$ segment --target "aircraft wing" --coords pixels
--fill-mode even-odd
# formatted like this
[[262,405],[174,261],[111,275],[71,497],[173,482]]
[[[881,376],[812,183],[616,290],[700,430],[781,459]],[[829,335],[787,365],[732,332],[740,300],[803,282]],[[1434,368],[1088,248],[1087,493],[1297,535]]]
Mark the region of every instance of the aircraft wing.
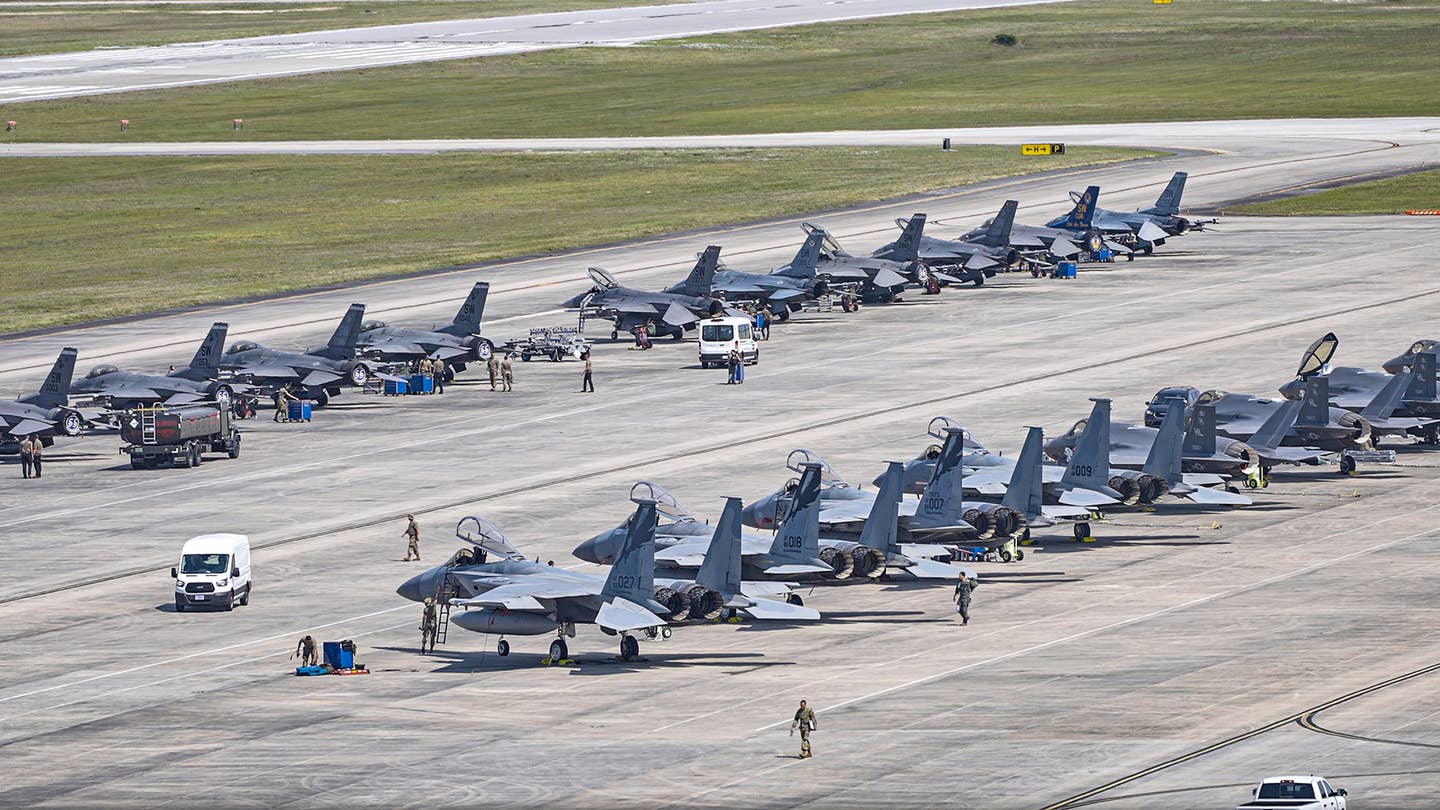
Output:
[[1253,504],[1252,498],[1240,493],[1233,493],[1223,489],[1204,487],[1197,487],[1182,495],[1197,504],[1210,505],[1244,506]]
[[55,427],[52,424],[31,419],[25,419],[20,422],[10,427],[8,432],[16,436],[24,436],[51,430]]
[[934,544],[899,543],[900,553],[911,560],[930,559],[951,556],[951,552],[946,546]]
[[962,280],[955,276],[932,269],[929,272],[932,276],[939,280],[949,284],[958,284],[963,283]]
[[1159,239],[1166,239],[1169,235],[1164,229],[1147,219],[1142,223],[1137,232],[1138,238],[1144,241],[1153,242]]
[[1129,247],[1105,238],[1103,241],[1104,246],[1108,248],[1117,254],[1124,255],[1134,253]]
[[1053,520],[1088,520],[1091,516],[1090,511],[1082,507],[1059,504],[1054,505],[1042,505],[1041,510],[1044,516]]
[[295,370],[287,366],[276,364],[256,364],[239,367],[235,373],[264,378],[273,378],[292,379],[300,376]]
[[667,308],[662,317],[663,321],[674,326],[683,326],[700,320],[692,311],[676,302],[672,302]]
[[164,400],[166,405],[175,405],[186,404],[205,400],[205,396],[195,393],[179,392]]
[[665,625],[665,621],[645,608],[621,597],[614,597],[612,600],[603,604],[597,613],[594,623],[602,627],[617,631],[629,631]]
[[1101,506],[1114,505],[1120,503],[1116,499],[1096,491],[1084,489],[1068,489],[1063,492],[1059,499],[1062,504],[1073,506]]
[[758,295],[766,293],[767,289],[751,284],[730,284],[718,285],[712,285],[712,290],[724,291],[727,294],[754,295]]
[[1082,248],[1070,240],[1057,237],[1052,243],[1049,249],[1054,256],[1067,257],[1075,255],[1082,252]]
[[740,586],[740,593],[745,596],[754,597],[764,597],[783,596],[789,593],[795,587],[795,583],[771,581],[741,581]]
[[1013,233],[1010,239],[1011,244],[1018,247],[1033,247],[1042,248],[1046,247],[1044,241],[1039,237],[1032,234],[1017,233]]
[[307,374],[301,381],[303,385],[313,387],[321,386],[342,379],[341,375],[326,371],[316,369]]
[[1195,487],[1223,485],[1226,481],[1224,477],[1220,475],[1212,473],[1183,473],[1182,479],[1184,483]]
[[102,396],[120,399],[163,399],[159,392],[147,387],[135,385],[124,385],[112,388],[108,387],[98,392],[93,396]]
[[820,523],[847,523],[863,521],[867,520],[872,507],[872,502],[868,499],[856,499],[854,500],[840,500],[822,501],[819,517]]
[[820,613],[812,608],[764,598],[747,599],[742,597],[736,606],[753,618],[759,620],[802,621],[818,621],[821,617]]
[[649,303],[634,301],[620,301],[620,302],[601,305],[603,309],[617,312],[653,315],[656,311],[656,306]]
[[771,292],[770,299],[778,301],[788,301],[797,297],[804,297],[805,291],[794,289],[781,289]]
[[822,564],[787,564],[770,567],[764,570],[767,575],[781,576],[811,573],[833,573],[834,569],[830,565]]
[[874,285],[882,287],[893,287],[902,286],[910,282],[908,279],[886,268],[880,268],[870,280]]
[[386,340],[366,345],[365,350],[379,352],[386,355],[413,355],[422,356],[426,354],[425,349],[417,343],[394,340]]

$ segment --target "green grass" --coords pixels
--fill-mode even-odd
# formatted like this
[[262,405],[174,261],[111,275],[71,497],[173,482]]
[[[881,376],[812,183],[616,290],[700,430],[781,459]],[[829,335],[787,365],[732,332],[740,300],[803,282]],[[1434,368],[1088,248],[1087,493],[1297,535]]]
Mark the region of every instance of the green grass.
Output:
[[1415,173],[1360,183],[1309,194],[1226,208],[1225,213],[1279,216],[1298,215],[1306,216],[1356,214],[1402,214],[1407,210],[1440,210],[1440,170]]
[[[949,153],[934,149],[806,149],[348,156],[18,159],[5,162],[5,194],[0,197],[0,220],[6,223],[8,260],[0,265],[0,333],[398,274],[504,257],[560,250],[704,226],[802,213],[1035,171],[1110,162],[1153,154],[1130,150],[1078,148],[1059,158],[1021,158],[1014,147],[964,147]],[[677,267],[694,251],[676,246]],[[577,266],[576,287],[584,283]]]
[[209,4],[74,6],[70,7],[13,5],[0,0],[0,57],[111,47],[141,46],[214,39],[294,33],[317,30],[497,16],[629,5],[635,0],[389,0],[329,2],[322,0],[297,0],[293,3],[217,5]]
[[[131,140],[297,139],[432,137],[609,136],[1299,116],[1440,115],[1440,93],[1433,90],[1440,71],[1440,0],[1381,2],[1234,2],[1230,0],[1188,0],[1166,7],[1147,3],[1088,0],[1074,3],[891,18],[723,35],[622,48],[586,48],[7,106],[0,115],[22,121],[13,138],[38,141],[120,140],[116,119],[129,118]],[[1019,37],[1016,48],[988,44],[1002,31]],[[246,118],[244,132],[231,133],[229,120]]]

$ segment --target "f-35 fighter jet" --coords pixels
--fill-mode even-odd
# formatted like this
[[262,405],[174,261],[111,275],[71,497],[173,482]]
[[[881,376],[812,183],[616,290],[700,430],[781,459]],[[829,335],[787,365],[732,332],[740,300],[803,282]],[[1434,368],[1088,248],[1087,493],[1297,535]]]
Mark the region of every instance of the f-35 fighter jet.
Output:
[[444,359],[451,371],[463,371],[468,361],[488,360],[495,346],[489,339],[480,336],[482,319],[490,283],[481,281],[475,283],[451,323],[433,330],[426,330],[391,326],[379,320],[362,323],[357,343],[362,354],[377,357],[383,361],[401,361],[408,362],[426,357]]
[[212,400],[227,405],[235,394],[248,392],[252,387],[239,382],[219,379],[221,372],[219,365],[228,328],[226,323],[218,322],[213,324],[189,365],[162,375],[123,371],[113,365],[106,364],[93,367],[84,378],[71,384],[70,393],[77,396],[87,396],[104,403],[113,410],[125,410],[135,406],[162,403],[173,405]]
[[77,411],[69,407],[68,395],[78,350],[64,347],[37,392],[19,397],[13,401],[0,402],[0,452],[11,454],[18,452],[19,441],[29,436],[37,435],[45,446],[52,446],[55,435],[78,436],[84,427],[84,421]]

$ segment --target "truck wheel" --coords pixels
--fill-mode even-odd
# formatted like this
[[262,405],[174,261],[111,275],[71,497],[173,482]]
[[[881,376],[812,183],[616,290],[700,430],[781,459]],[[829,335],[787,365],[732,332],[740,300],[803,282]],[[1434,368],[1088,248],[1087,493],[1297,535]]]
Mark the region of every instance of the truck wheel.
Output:
[[233,590],[230,596],[224,604],[222,609],[227,612],[233,611],[235,604],[235,599]]
[[528,353],[522,353],[521,356],[522,362],[529,362],[531,359],[531,355]]
[[188,452],[184,452],[172,461],[172,465],[184,468],[189,468],[193,466],[192,455]]
[[227,448],[227,453],[229,458],[234,459],[238,458],[240,455],[240,441],[238,435],[230,444]]
[[203,463],[203,449],[198,445],[194,445],[192,448],[192,455],[193,459],[192,464],[197,467]]
[[248,606],[250,602],[251,591],[253,586],[249,583],[247,583],[244,594],[240,601],[240,605],[244,606]]
[[131,470],[140,470],[145,468],[144,460],[140,458],[132,457],[130,461]]
[[181,613],[185,612],[186,607],[183,600],[178,597],[175,600],[175,610],[177,613]]

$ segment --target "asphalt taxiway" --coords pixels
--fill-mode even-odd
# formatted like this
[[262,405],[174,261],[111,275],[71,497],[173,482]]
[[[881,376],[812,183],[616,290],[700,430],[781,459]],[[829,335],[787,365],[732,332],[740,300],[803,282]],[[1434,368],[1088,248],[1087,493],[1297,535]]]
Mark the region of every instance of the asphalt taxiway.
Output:
[[[1058,434],[1087,412],[1089,396],[1112,396],[1116,419],[1134,418],[1156,388],[1184,383],[1264,394],[1290,378],[1303,348],[1325,330],[1341,335],[1339,362],[1373,366],[1427,333],[1440,285],[1428,271],[1440,234],[1427,218],[1350,217],[1333,219],[1232,219],[1135,262],[1083,269],[1075,282],[1014,277],[854,313],[805,314],[777,328],[743,387],[696,367],[693,344],[661,341],[648,353],[602,343],[596,352],[597,394],[580,394],[576,364],[518,363],[516,391],[493,394],[472,370],[443,396],[391,399],[347,393],[309,425],[250,424],[243,457],[179,471],[131,472],[104,436],[60,444],[41,482],[21,482],[10,458],[0,520],[0,754],[7,764],[0,805],[161,807],[206,801],[273,806],[758,806],[849,805],[1213,807],[1244,800],[1251,780],[1280,771],[1322,772],[1370,806],[1416,806],[1440,788],[1431,747],[1440,743],[1434,687],[1439,459],[1401,446],[1401,463],[1343,477],[1330,468],[1285,473],[1247,509],[1218,513],[1179,508],[1108,516],[1095,544],[1075,545],[1061,529],[1016,565],[984,565],[971,627],[955,627],[945,589],[899,584],[814,590],[806,599],[829,619],[816,627],[684,626],[632,664],[614,661],[612,639],[582,627],[576,668],[539,668],[548,638],[514,639],[515,653],[501,660],[491,640],[456,629],[434,657],[417,654],[419,608],[392,593],[419,565],[401,562],[403,512],[420,515],[426,564],[441,562],[458,544],[448,536],[464,514],[493,519],[523,551],[567,566],[575,543],[625,518],[630,483],[652,478],[712,520],[725,494],[757,498],[785,481],[784,454],[808,446],[857,484],[925,447],[928,419],[950,414],[992,446],[1013,453],[1029,423]],[[714,242],[735,267],[777,266],[793,253],[801,231],[788,222],[726,229],[449,274],[10,340],[0,345],[0,383],[8,393],[33,384],[60,344],[79,345],[82,359],[155,369],[188,356],[210,319],[229,319],[233,334],[290,346],[319,343],[349,300],[370,300],[380,318],[420,323],[446,320],[473,278],[493,281],[486,333],[504,336],[571,319],[556,304],[584,288],[582,267],[601,263],[642,288],[679,279],[695,250]],[[1030,222],[1062,210],[1065,190],[1097,181],[1116,208],[1147,204],[1176,167],[1193,171],[1187,198],[1198,205],[1373,166],[1432,148],[1338,139],[1306,144],[1311,151],[1189,156],[984,186],[817,217],[858,253],[890,239],[893,217],[926,209],[949,234],[1016,196]],[[186,536],[214,530],[246,531],[255,543],[255,603],[228,614],[173,614],[168,570]],[[286,656],[302,634],[355,639],[371,676],[295,679]],[[787,719],[801,697],[820,709],[815,760],[797,761]]]

